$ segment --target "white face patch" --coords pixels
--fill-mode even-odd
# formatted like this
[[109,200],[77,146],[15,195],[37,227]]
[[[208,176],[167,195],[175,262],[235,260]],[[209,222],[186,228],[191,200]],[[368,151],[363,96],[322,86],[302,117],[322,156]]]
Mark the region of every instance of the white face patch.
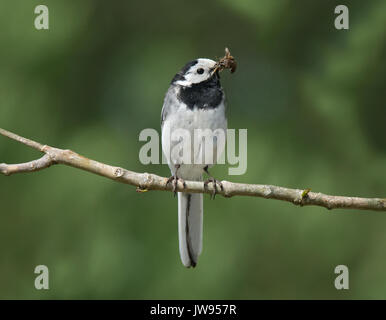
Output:
[[180,80],[176,82],[176,84],[184,86],[191,86],[192,84],[196,84],[207,80],[211,77],[212,71],[216,63],[216,62],[210,59],[200,58],[201,59],[197,59],[198,63],[191,67],[184,75],[185,80]]

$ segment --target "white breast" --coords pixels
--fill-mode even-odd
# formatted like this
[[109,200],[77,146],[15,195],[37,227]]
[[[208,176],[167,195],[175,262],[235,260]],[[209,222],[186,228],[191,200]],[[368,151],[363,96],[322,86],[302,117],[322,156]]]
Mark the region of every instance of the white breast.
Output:
[[[206,165],[205,160],[204,148],[201,141],[196,141],[197,145],[194,146],[195,129],[210,129],[213,133],[218,129],[223,130],[226,138],[227,121],[225,114],[225,105],[224,100],[217,108],[211,109],[197,109],[191,110],[184,104],[172,106],[170,111],[163,124],[162,133],[162,148],[164,152],[170,168],[174,175],[175,168],[175,164],[182,164],[178,172],[179,177],[186,179],[191,179],[196,180],[201,178],[203,169]],[[191,145],[192,161],[188,164],[183,161],[180,155],[173,153],[173,149],[179,150],[174,148],[179,141],[172,141],[171,133],[179,129],[183,129],[188,131],[191,138]],[[207,163],[210,165],[217,162],[217,155],[221,154],[225,147],[225,139],[215,139],[211,156],[207,151],[207,155],[213,159],[213,163]]]

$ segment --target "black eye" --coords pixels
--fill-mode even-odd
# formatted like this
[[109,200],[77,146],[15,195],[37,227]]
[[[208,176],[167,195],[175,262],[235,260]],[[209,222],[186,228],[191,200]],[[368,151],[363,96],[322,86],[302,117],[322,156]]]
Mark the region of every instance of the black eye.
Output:
[[204,73],[204,69],[203,68],[199,68],[198,70],[197,68],[197,73],[199,74],[203,74]]

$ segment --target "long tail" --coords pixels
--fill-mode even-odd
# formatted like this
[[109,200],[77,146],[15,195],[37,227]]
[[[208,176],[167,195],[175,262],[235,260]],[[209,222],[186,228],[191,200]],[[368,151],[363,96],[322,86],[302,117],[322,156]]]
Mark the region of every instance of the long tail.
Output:
[[197,193],[193,194],[185,193],[178,193],[178,212],[179,246],[181,261],[185,267],[195,267],[199,256],[202,250],[203,219],[203,195]]

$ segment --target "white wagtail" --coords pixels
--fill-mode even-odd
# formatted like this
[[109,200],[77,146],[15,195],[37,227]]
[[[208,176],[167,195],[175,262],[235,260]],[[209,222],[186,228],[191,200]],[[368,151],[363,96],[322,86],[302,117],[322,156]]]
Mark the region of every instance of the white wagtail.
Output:
[[[212,156],[213,162],[205,163],[205,149],[203,140],[193,142],[196,129],[209,129],[213,132],[221,129],[224,133],[227,128],[226,110],[224,93],[220,83],[219,73],[222,69],[230,68],[233,73],[235,67],[235,63],[226,48],[227,55],[218,62],[208,59],[200,58],[187,63],[173,78],[165,97],[161,115],[162,143],[162,148],[173,176],[167,182],[172,182],[174,192],[179,179],[185,187],[185,180],[201,181],[204,171],[211,177],[203,183],[205,188],[210,181],[214,184],[214,191],[216,191],[216,183],[222,186],[219,182],[209,175],[208,168],[218,161],[216,157],[222,153],[225,147],[225,139],[218,139],[213,135],[213,147]],[[202,248],[203,220],[203,194],[195,193],[178,193],[178,212],[179,246],[180,255],[183,265],[187,267],[195,267]],[[181,136],[179,141],[173,140],[173,133],[181,129],[190,134],[191,140],[187,139],[191,145],[189,149],[190,155],[186,158],[181,155],[180,149],[176,148],[178,152],[173,152],[175,146],[181,142]],[[197,147],[193,148],[195,142]]]

